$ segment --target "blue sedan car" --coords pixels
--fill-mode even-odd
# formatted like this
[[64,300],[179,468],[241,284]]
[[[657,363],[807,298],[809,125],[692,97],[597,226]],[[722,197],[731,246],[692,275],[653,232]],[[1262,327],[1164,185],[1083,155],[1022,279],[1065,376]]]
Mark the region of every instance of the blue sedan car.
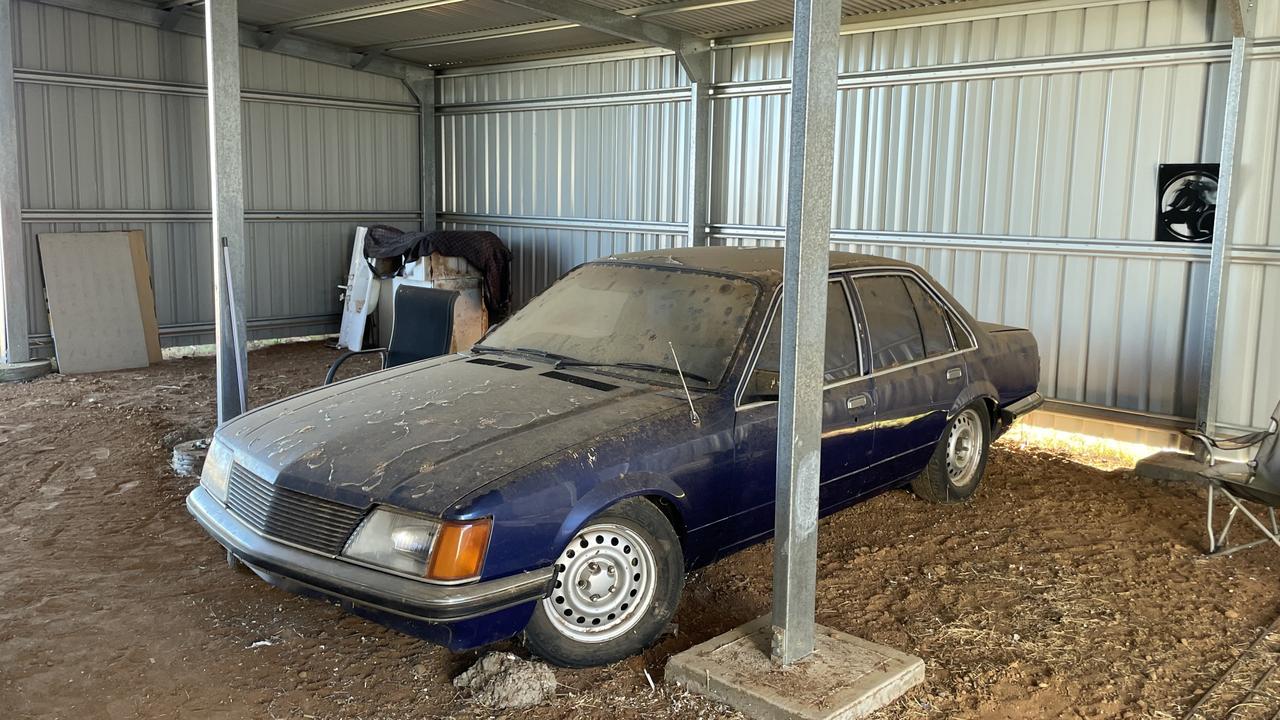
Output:
[[[218,428],[199,487],[188,496],[188,509],[237,564],[243,563],[274,586],[335,600],[352,611],[459,650],[522,634],[532,651],[563,666],[609,663],[641,650],[661,633],[677,609],[685,572],[769,537],[773,527],[782,250],[701,248],[617,255],[580,265],[468,351],[389,369],[298,395],[247,413]],[[972,495],[983,473],[989,444],[1017,416],[1039,406],[1037,346],[1029,331],[977,322],[918,266],[878,257],[832,252],[828,285],[820,506],[825,515],[889,488],[907,485],[927,501],[958,502]]]

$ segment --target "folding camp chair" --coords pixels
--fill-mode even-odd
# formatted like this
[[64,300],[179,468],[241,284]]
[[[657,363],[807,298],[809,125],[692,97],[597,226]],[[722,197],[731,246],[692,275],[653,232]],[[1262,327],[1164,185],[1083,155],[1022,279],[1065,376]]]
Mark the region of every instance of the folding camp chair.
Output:
[[341,364],[352,356],[376,353],[381,354],[383,369],[442,355],[449,352],[452,343],[454,308],[459,292],[411,285],[406,283],[397,287],[394,299],[394,311],[391,334],[387,347],[347,352],[337,358],[328,371],[324,384],[331,384]]
[[[1225,439],[1216,439],[1198,431],[1188,430],[1184,432],[1202,445],[1209,464],[1199,475],[1208,482],[1209,491],[1207,514],[1207,526],[1209,538],[1209,554],[1228,554],[1271,541],[1280,547],[1280,527],[1277,523],[1276,507],[1280,507],[1280,404],[1276,405],[1267,430]],[[1264,534],[1266,538],[1227,547],[1228,534],[1238,514],[1244,515]],[[1216,531],[1214,521],[1215,497],[1218,493],[1233,504],[1221,531]],[[1224,453],[1237,453],[1257,447],[1252,459],[1243,462],[1226,460]],[[1246,501],[1264,506],[1269,525],[1247,506]]]

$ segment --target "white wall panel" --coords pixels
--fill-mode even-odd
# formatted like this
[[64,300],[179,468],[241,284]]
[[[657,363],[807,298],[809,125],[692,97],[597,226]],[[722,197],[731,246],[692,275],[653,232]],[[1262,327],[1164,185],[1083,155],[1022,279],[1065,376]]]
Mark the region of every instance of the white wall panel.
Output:
[[[1025,4],[1026,14],[946,23],[909,26],[909,20],[902,21],[903,27],[870,31],[853,28],[841,38],[840,72],[866,72],[1062,55],[1193,44],[1230,39],[1229,26],[1215,18],[1213,0],[1152,0],[1067,10],[1037,10],[1033,4]],[[716,65],[718,83],[782,79],[789,76],[789,42],[732,47],[718,54]],[[1276,34],[1280,36],[1280,20],[1276,21]],[[928,23],[927,14],[919,20]]]
[[[17,2],[13,37],[16,68],[145,80],[203,84],[204,80],[203,38],[31,2]],[[307,95],[408,102],[413,99],[402,83],[395,79],[243,47],[240,62],[243,89],[284,92]]]
[[[1042,344],[1042,390],[1057,399],[1186,418],[1194,414],[1208,249],[1153,242],[1158,164],[1217,160],[1228,23],[1212,0],[1150,0],[1062,10],[1026,5],[1025,13],[1001,7],[969,20],[921,24],[848,31],[842,38],[833,229],[835,246],[897,257],[924,265],[982,319],[1031,327]],[[444,75],[440,82],[445,220],[484,224],[519,246],[517,264],[527,263],[516,298],[527,299],[575,261],[618,249],[584,241],[591,218],[600,221],[600,237],[625,237],[626,223],[669,223],[673,234],[684,220],[682,149],[686,103],[679,97],[645,97],[685,82],[676,67],[645,57],[607,60],[591,65],[495,68]],[[788,42],[731,42],[716,52],[710,199],[714,239],[730,245],[773,245],[781,239],[786,158]],[[1255,359],[1269,341],[1264,333],[1224,376],[1246,377],[1250,406],[1223,419],[1238,424],[1258,423],[1254,394],[1279,393],[1277,372]],[[1274,102],[1251,112],[1246,155],[1268,179],[1275,171],[1280,122]],[[1275,243],[1280,186],[1267,182],[1246,190],[1253,243]],[[1279,292],[1266,282],[1270,269],[1239,285],[1232,279],[1232,306],[1260,307]],[[1254,99],[1280,97],[1280,64],[1264,45],[1254,77]],[[1259,35],[1280,34],[1280,18],[1263,14]],[[1146,60],[1151,47],[1171,54],[1157,63]],[[610,138],[607,128],[620,123],[627,131]]]
[[[313,334],[333,330],[338,284],[344,280],[355,223],[351,221],[304,222],[249,222],[246,226],[246,312],[254,338]],[[92,232],[141,229],[146,235],[156,301],[157,317],[164,345],[186,345],[207,342],[213,326],[211,241],[208,222],[119,222],[39,223],[25,224],[29,274],[40,277],[37,234],[56,232]],[[34,317],[30,330],[35,348],[51,350],[47,315]],[[43,293],[38,283],[31,286],[31,307],[43,307]]]
[[[1252,61],[1248,101],[1242,131],[1232,262],[1226,278],[1227,317],[1222,336],[1223,348],[1217,412],[1223,423],[1244,427],[1265,427],[1280,395],[1280,184],[1276,177],[1280,164],[1280,59],[1270,58]],[[1257,21],[1259,35],[1280,33],[1280,20],[1273,3],[1261,4]]]
[[667,55],[586,62],[567,58],[553,66],[546,65],[516,70],[489,70],[479,69],[441,76],[438,81],[438,102],[443,105],[467,103],[495,102],[530,99],[647,91],[680,87],[688,82],[674,55]]
[[[202,39],[34,3],[19,1],[14,31],[23,200],[32,308],[44,308],[36,233],[139,229],[147,232],[162,340],[168,345],[211,341],[212,272],[208,217],[209,193]],[[418,226],[418,120],[415,102],[399,80],[242,47],[241,66],[246,99],[242,112],[247,222],[247,309],[251,338],[311,334],[333,329],[340,309],[335,286],[344,276],[355,219],[362,215],[412,228]],[[29,325],[33,341],[49,352],[45,313],[36,309]]]
[[447,214],[470,214],[548,216],[672,222],[685,216],[685,168],[687,103],[660,102],[647,104],[443,115],[440,119],[442,182],[441,211]]

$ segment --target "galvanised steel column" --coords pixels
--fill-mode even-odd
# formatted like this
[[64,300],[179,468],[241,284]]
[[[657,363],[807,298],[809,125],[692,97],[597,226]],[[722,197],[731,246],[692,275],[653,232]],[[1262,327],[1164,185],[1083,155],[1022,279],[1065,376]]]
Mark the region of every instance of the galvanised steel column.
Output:
[[438,181],[437,142],[435,107],[435,73],[429,70],[415,71],[403,80],[419,103],[419,179],[420,207],[422,214],[421,227],[422,231],[435,230],[437,221],[437,185]]
[[689,147],[688,198],[688,234],[690,246],[695,247],[708,245],[707,237],[709,184],[711,103],[710,96],[712,76],[712,51],[705,50],[682,57],[682,62],[690,81]]
[[1196,419],[1197,427],[1204,432],[1214,433],[1217,417],[1218,376],[1222,355],[1222,330],[1225,320],[1227,284],[1229,278],[1234,216],[1234,186],[1237,164],[1240,160],[1239,141],[1247,100],[1249,70],[1249,52],[1254,32],[1254,4],[1252,0],[1230,0],[1226,4],[1232,14],[1233,36],[1225,99],[1216,210],[1213,232],[1204,321]]
[[209,0],[205,5],[205,39],[209,126],[214,284],[218,422],[223,424],[246,410],[247,365],[244,309],[245,287],[244,257],[245,249],[239,54],[240,50],[240,32],[236,0]]
[[29,352],[26,253],[21,221],[21,185],[19,177],[18,142],[14,72],[14,48],[12,42],[12,4],[10,0],[0,0],[0,362],[25,362],[30,359]]
[[783,666],[805,658],[814,650],[817,535],[827,279],[829,264],[837,74],[837,46],[841,7],[840,0],[796,0],[794,13],[786,233],[782,311],[782,350],[777,455],[772,658]]

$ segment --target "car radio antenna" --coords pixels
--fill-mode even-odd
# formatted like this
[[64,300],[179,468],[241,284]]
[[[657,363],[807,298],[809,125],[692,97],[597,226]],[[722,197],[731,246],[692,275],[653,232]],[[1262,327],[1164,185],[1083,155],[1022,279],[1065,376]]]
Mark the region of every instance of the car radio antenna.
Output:
[[676,365],[676,370],[679,377],[690,408],[690,418],[691,422],[695,427],[700,425],[700,418],[693,404],[691,395],[676,352],[672,341],[667,341]]

